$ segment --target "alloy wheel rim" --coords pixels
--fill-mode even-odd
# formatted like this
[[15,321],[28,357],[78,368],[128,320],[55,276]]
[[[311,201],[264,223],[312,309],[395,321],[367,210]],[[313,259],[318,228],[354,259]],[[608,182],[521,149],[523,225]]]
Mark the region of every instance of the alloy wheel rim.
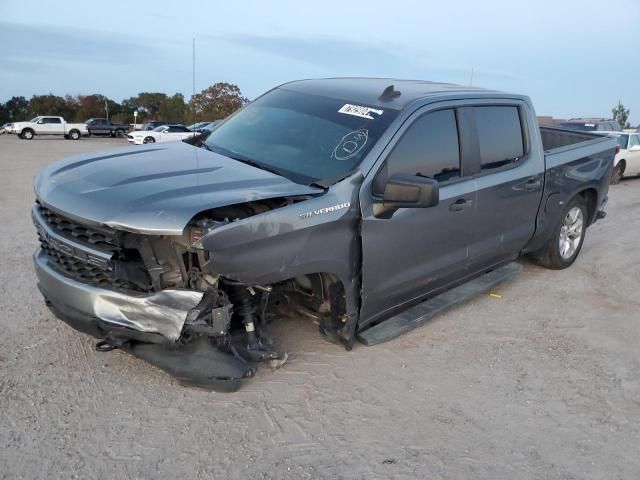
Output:
[[583,232],[584,220],[582,211],[579,207],[575,206],[567,212],[560,231],[559,242],[559,252],[561,257],[565,260],[570,259],[576,252],[580,244]]

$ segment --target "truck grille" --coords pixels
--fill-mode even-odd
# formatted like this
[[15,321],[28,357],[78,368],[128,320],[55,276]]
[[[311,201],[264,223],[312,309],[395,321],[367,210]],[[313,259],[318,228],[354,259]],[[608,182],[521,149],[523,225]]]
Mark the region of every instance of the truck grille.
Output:
[[118,232],[113,230],[101,229],[84,225],[62,216],[39,204],[38,208],[41,215],[46,221],[49,226],[62,235],[76,240],[104,251],[116,252],[119,248]]
[[94,249],[112,254],[113,261],[109,265],[92,263],[91,258],[80,258],[75,254],[61,250],[59,246],[38,229],[38,235],[41,247],[49,259],[51,266],[64,275],[81,282],[104,288],[133,291],[145,292],[149,290],[138,283],[131,282],[124,278],[122,272],[137,270],[139,280],[147,276],[143,262],[138,258],[133,261],[127,261],[124,257],[126,252],[130,256],[139,256],[137,251],[125,250],[121,247],[120,232],[85,225],[63,216],[38,204],[36,208],[50,229],[64,237]]

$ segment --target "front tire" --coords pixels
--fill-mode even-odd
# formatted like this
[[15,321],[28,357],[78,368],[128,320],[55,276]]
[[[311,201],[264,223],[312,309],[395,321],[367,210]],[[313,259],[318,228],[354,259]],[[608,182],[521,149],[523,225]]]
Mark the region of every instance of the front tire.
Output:
[[155,139],[152,137],[145,137],[143,141],[144,144],[155,143]]
[[69,138],[72,140],[79,140],[81,135],[80,136],[80,132],[77,130],[73,130],[69,132]]
[[31,140],[34,138],[34,132],[32,129],[28,128],[26,129],[25,129],[21,132],[20,136],[22,139]]
[[572,265],[579,254],[583,244],[587,226],[588,210],[586,203],[581,197],[575,197],[568,204],[564,210],[551,236],[543,249],[542,255],[539,260],[540,264],[548,268],[556,270],[564,269]]

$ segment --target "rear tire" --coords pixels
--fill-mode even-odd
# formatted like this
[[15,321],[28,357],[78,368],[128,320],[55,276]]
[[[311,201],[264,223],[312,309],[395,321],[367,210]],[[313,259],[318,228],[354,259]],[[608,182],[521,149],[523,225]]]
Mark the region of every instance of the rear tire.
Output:
[[69,133],[69,138],[72,140],[79,140],[81,135],[80,136],[80,132],[77,130],[71,130]]
[[610,184],[618,184],[621,180],[623,177],[624,172],[626,167],[625,161],[624,160],[620,160],[616,166],[613,169],[610,181]]
[[125,132],[122,130],[117,130],[115,134],[116,137],[119,138],[124,138],[125,136]]
[[32,140],[34,136],[34,132],[32,129],[28,128],[26,129],[25,129],[21,132],[20,136],[22,139],[31,140]]
[[542,255],[538,258],[538,263],[548,268],[556,270],[565,269],[573,264],[580,252],[584,241],[587,226],[588,216],[588,209],[583,197],[577,196],[572,199],[567,205],[564,210],[546,245],[542,250]]

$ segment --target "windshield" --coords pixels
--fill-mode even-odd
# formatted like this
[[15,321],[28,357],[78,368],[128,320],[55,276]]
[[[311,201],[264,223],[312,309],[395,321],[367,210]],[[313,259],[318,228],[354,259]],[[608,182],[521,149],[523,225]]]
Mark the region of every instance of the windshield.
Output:
[[37,116],[39,117],[35,117],[28,122],[32,123],[37,123],[37,121],[42,117]]
[[213,130],[204,143],[205,147],[233,158],[255,163],[299,183],[308,183],[341,178],[353,170],[363,159],[399,112],[389,109],[371,108],[364,105],[357,105],[346,100],[299,93],[280,88],[272,91],[250,104]]
[[160,132],[164,131],[167,127],[163,125],[158,127],[157,127],[153,129],[153,131],[158,132]]

